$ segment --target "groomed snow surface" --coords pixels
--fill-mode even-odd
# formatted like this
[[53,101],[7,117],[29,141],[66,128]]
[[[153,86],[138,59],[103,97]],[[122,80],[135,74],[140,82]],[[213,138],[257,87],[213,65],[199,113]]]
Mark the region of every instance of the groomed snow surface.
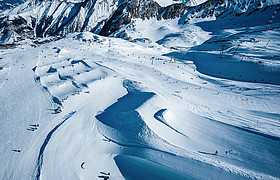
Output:
[[[134,41],[102,37],[90,33],[70,34],[59,40],[33,47],[31,42],[25,41],[13,49],[1,49],[0,58],[0,105],[1,135],[0,133],[0,179],[104,179],[108,176],[112,179],[257,179],[280,179],[280,121],[280,86],[280,61],[279,24],[274,24],[272,31],[263,31],[265,26],[222,30],[217,34],[212,34],[195,25],[172,25],[173,19],[154,28],[151,34],[141,29],[141,35],[136,36],[137,32],[130,33]],[[178,31],[183,32],[177,36],[171,36]],[[55,113],[59,108],[63,109],[61,113]],[[135,25],[141,27],[141,22]],[[156,23],[151,19],[150,24]]]

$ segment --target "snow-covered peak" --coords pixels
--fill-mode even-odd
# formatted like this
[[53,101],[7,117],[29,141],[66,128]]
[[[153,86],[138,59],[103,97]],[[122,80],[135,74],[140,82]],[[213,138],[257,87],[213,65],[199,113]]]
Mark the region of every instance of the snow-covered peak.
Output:
[[165,7],[171,5],[175,3],[183,3],[189,6],[195,6],[203,3],[207,1],[208,0],[155,0],[160,6]]
[[22,36],[30,38],[63,35],[70,32],[79,32],[90,31],[101,35],[108,36],[119,30],[121,26],[132,23],[132,19],[146,19],[155,18],[158,20],[180,18],[179,24],[201,21],[205,21],[205,19],[214,19],[220,17],[239,16],[243,14],[249,15],[260,9],[280,3],[280,0],[273,0],[269,1],[259,0],[254,0],[250,1],[246,0],[171,0],[133,0],[131,1],[123,0],[39,0],[28,0],[15,8],[1,12],[0,27],[0,42],[6,42],[12,37]]
[[155,0],[160,6],[164,7],[170,5],[174,3],[182,3],[182,0]]
[[65,0],[66,2],[71,3],[80,3],[86,1],[84,0]]
[[182,17],[179,22],[181,24],[193,22],[197,22],[198,18],[200,22],[201,21],[204,21],[206,17],[207,18],[221,18],[244,15],[249,16],[253,14],[257,11],[263,9],[267,7],[274,7],[274,10],[276,5],[280,3],[280,0],[273,0],[269,1],[259,0],[254,0],[250,1],[246,0],[221,0],[219,1],[209,0],[204,3],[194,7],[188,8],[188,10]]

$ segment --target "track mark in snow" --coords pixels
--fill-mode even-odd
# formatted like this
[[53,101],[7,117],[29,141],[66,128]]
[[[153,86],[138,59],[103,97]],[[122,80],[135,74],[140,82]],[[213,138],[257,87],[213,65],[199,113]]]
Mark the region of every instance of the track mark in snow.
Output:
[[249,133],[261,136],[272,140],[279,141],[280,141],[280,137],[271,135],[270,134],[266,134],[256,129],[250,128],[251,127],[239,126],[230,124],[216,120],[210,118],[206,118],[209,119],[211,121],[213,121],[224,125],[238,129],[246,132]]
[[9,74],[10,72],[10,68],[12,68],[8,66],[10,66],[10,62],[6,60],[5,60],[2,58],[0,58],[0,89],[3,86],[8,79]]
[[247,132],[250,133],[262,136],[263,137],[273,140],[280,141],[280,137],[274,136],[267,134],[264,133],[259,131],[256,129],[255,129],[248,127],[243,127],[235,126],[231,125],[234,127]]
[[36,179],[39,180],[40,178],[41,172],[43,161],[43,154],[46,147],[52,136],[55,131],[71,117],[77,112],[75,111],[70,112],[68,115],[65,116],[63,121],[60,123],[54,128],[49,132],[42,145],[40,149],[39,154],[37,161],[36,170],[37,171],[36,174]]

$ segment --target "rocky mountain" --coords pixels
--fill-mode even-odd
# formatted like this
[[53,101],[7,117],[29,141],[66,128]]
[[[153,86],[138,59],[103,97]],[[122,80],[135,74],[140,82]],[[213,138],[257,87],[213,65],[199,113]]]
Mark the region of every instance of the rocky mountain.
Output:
[[268,0],[254,0],[250,1],[246,0],[218,0],[220,1],[214,0],[208,0],[208,1],[195,7],[192,7],[188,9],[187,14],[186,12],[182,18],[181,17],[180,23],[186,23],[188,22],[195,17],[195,18],[199,19],[200,18],[212,17],[219,18],[224,18],[230,16],[240,16],[244,14],[244,15],[248,16],[259,10],[263,10],[266,8],[275,6],[275,4],[279,3],[278,1]]
[[179,18],[178,24],[188,23],[193,19],[198,19],[212,17],[219,18],[223,18],[229,15],[240,16],[246,12],[248,16],[255,11],[263,9],[269,6],[275,6],[273,1],[261,0],[255,0],[251,1],[243,0],[209,0],[197,6],[190,6],[194,4],[198,4],[197,1],[178,1],[183,3],[175,3],[165,7],[160,6],[158,2],[151,0],[70,0],[30,0],[16,7],[2,12],[0,18],[0,43],[13,42],[25,38],[31,38],[62,35],[72,32],[90,31],[101,35],[108,36],[120,29],[122,25],[130,24],[132,19],[140,18],[145,19],[155,18],[158,20]]
[[15,7],[19,5],[25,1],[23,0],[0,0],[0,11],[3,10],[10,9]]
[[99,33],[101,35],[107,36],[113,33],[118,30],[121,25],[123,25],[131,23],[131,20],[134,19],[140,18],[144,20],[144,19],[157,18],[158,20],[165,19],[173,19],[182,16],[187,7],[185,4],[181,3],[177,4],[173,4],[166,7],[162,7],[156,2],[152,0],[145,0],[143,1],[132,1],[123,3],[113,14],[112,16],[107,19],[106,23],[103,27]]

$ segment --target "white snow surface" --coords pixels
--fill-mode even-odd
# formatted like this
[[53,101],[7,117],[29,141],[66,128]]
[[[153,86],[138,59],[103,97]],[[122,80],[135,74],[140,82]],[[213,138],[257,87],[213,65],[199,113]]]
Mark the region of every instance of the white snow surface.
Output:
[[165,7],[172,4],[177,3],[183,3],[190,6],[195,6],[203,3],[207,1],[208,0],[155,0],[160,6]]
[[156,1],[160,6],[164,7],[170,5],[174,3],[174,0],[156,0]]
[[[69,34],[65,37],[51,42],[36,45],[31,41],[22,41],[16,48],[0,49],[0,121],[0,166],[0,179],[102,179],[106,176],[114,179],[279,179],[280,155],[279,151],[280,145],[280,60],[279,23],[272,24],[269,31],[264,31],[266,25],[223,29],[212,34],[196,24],[177,25],[175,20],[157,22],[153,19],[145,21],[135,20],[135,30],[127,29],[128,34],[133,37],[131,41],[110,37],[102,37],[89,32]],[[57,107],[62,109],[61,113],[54,113]],[[36,130],[34,124],[39,124]]]

